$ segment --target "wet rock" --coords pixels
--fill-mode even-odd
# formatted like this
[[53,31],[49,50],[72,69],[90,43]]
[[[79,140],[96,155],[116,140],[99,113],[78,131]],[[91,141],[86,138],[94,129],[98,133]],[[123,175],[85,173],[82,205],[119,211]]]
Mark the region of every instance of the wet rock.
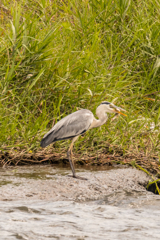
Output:
[[[61,170],[56,167],[46,166],[34,166],[30,167],[25,167],[9,168],[1,171],[0,183],[5,182],[5,185],[0,184],[0,189],[1,191],[0,196],[0,200],[4,200],[39,199],[52,200],[54,201],[71,200],[80,202],[97,200],[104,198],[115,192],[119,191],[123,191],[128,192],[133,191],[146,192],[145,188],[149,180],[149,176],[145,173],[139,170],[131,168],[125,168],[115,169],[104,171],[95,171],[93,172],[89,171],[77,172],[77,175],[88,179],[87,181],[73,178],[68,176],[69,171]],[[8,184],[6,184],[7,180]]]

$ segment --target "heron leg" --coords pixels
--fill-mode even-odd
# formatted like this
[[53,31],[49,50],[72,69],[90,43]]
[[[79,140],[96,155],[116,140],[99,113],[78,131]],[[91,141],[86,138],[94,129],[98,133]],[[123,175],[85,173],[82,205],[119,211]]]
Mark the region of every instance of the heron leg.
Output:
[[67,156],[70,164],[73,175],[73,177],[77,178],[76,177],[75,168],[74,166],[74,162],[73,162],[70,149],[67,151]]
[[72,158],[73,154],[72,149],[73,151],[73,146],[74,142],[78,139],[78,136],[77,136],[75,137],[74,137],[70,146],[67,152],[67,156],[70,163],[71,168],[73,175],[74,178],[76,178],[75,167],[74,168],[74,163]]
[[70,164],[73,175],[73,178],[77,178],[83,180],[88,180],[85,178],[77,176],[75,170],[74,163],[72,158],[73,154],[72,149],[73,151],[73,146],[74,142],[78,139],[78,136],[74,137],[70,146],[67,152],[67,156]]

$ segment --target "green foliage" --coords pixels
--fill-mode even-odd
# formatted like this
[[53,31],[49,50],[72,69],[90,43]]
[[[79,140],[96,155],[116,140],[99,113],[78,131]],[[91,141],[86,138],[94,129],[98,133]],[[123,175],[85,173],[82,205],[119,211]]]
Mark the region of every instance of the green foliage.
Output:
[[[159,126],[160,104],[159,100],[160,84],[160,77],[159,73],[160,61],[159,57],[160,49],[160,37],[159,33],[160,23],[159,2],[152,0],[143,1],[129,0],[111,0],[107,1],[99,0],[61,1],[39,0],[5,1],[1,0],[0,26],[1,35],[0,54],[0,89],[1,93],[0,106],[0,133],[1,149],[7,148],[18,147],[36,150],[39,146],[39,142],[43,135],[51,128],[52,124],[78,108],[88,108],[94,112],[99,103],[105,100],[112,101],[118,105],[124,107],[128,112],[128,117],[120,117],[111,124],[110,122],[100,128],[91,131],[75,145],[84,149],[88,146],[92,146],[96,149],[105,147],[106,141],[111,144],[120,146],[125,151],[132,149],[138,151],[142,150],[147,154],[159,151]],[[155,127],[151,133],[150,123],[155,123]],[[64,142],[59,142],[56,146],[64,146]],[[154,102],[149,99],[154,98]]]

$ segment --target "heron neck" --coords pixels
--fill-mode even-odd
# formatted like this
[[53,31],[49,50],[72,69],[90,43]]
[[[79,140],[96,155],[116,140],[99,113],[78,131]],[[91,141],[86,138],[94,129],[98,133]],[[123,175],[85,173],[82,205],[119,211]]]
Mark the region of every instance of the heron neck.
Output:
[[97,120],[96,127],[98,127],[102,125],[107,121],[108,117],[106,113],[100,109],[97,109],[96,112],[96,114],[99,119]]

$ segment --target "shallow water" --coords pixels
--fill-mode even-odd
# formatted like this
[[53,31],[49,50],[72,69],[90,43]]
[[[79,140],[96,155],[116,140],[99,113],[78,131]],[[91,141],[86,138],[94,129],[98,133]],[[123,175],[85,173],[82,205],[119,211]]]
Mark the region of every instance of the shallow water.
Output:
[[[101,199],[94,201],[89,201],[81,203],[73,201],[61,201],[25,199],[21,200],[0,201],[0,240],[15,240],[17,239],[32,240],[54,239],[67,240],[100,239],[104,240],[117,239],[160,239],[160,197],[151,193],[135,191],[127,191],[121,189],[107,195]],[[17,178],[21,178],[17,172],[13,172]],[[5,186],[8,186],[9,181],[5,183],[5,179],[3,179]],[[48,176],[48,171],[45,175]],[[41,177],[40,173],[38,179]],[[25,177],[29,177],[27,174]]]
[[158,201],[156,206],[139,206],[133,207],[132,204],[115,206],[106,204],[101,205],[101,202],[83,203],[78,203],[66,201],[61,202],[41,201],[32,202],[18,201],[13,201],[9,202],[0,202],[0,233],[1,239],[7,240],[18,239],[76,239],[74,240],[90,239],[160,239],[160,205]]

